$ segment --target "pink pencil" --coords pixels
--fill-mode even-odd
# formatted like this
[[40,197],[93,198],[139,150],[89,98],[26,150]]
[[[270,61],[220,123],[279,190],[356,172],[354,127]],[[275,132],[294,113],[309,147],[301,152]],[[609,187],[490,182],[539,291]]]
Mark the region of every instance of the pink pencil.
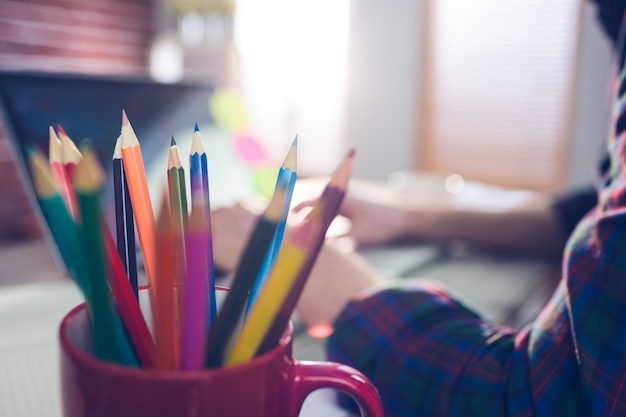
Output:
[[202,368],[204,361],[205,342],[209,324],[208,318],[209,304],[209,289],[208,274],[209,268],[207,255],[210,249],[210,231],[207,220],[206,207],[200,200],[199,204],[194,204],[188,222],[188,228],[185,234],[187,275],[185,281],[182,313],[181,364],[181,369],[193,370]]

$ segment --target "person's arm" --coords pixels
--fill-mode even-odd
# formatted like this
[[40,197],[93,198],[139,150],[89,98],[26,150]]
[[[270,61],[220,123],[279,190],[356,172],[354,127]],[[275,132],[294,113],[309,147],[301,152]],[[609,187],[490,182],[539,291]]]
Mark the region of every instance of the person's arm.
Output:
[[347,234],[353,238],[358,246],[381,245],[402,241],[427,241],[444,242],[452,240],[462,240],[468,243],[495,249],[560,256],[566,240],[576,223],[595,203],[595,191],[590,187],[582,192],[571,192],[557,197],[539,192],[529,193],[532,197],[516,205],[508,204],[503,208],[459,206],[453,196],[420,194],[416,192],[398,191],[382,187],[376,187],[355,181],[350,187],[340,213],[352,223]]

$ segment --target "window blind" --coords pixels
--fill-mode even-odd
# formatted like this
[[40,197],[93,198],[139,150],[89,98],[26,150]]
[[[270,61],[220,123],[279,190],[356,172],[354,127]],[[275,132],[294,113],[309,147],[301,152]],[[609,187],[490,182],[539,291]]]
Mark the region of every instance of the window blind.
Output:
[[151,0],[51,0],[0,0],[0,67],[4,69],[17,70],[29,70],[49,72],[66,72],[105,75],[125,75],[146,74],[148,49],[153,30],[153,6]]
[[567,0],[434,0],[428,3],[422,127],[418,164],[422,170],[446,174],[456,173],[473,180],[538,189],[552,189],[563,185],[566,176],[571,130],[581,12],[581,2]]

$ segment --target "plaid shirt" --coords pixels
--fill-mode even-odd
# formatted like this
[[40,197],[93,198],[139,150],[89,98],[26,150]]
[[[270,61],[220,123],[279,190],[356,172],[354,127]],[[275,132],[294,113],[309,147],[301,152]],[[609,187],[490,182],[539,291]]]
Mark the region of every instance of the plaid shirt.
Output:
[[[624,72],[620,70],[614,90],[615,101],[612,133],[608,142],[610,166],[598,189],[598,204],[581,220],[569,239],[564,255],[562,278],[551,300],[534,322],[520,331],[486,321],[455,299],[443,287],[427,282],[406,282],[386,288],[362,300],[349,303],[335,323],[335,331],[328,341],[329,359],[353,366],[366,374],[378,388],[388,416],[569,416],[626,416],[626,129],[625,98],[619,99],[626,91]],[[617,9],[623,16],[624,1],[604,2]],[[623,66],[621,48],[617,68]]]

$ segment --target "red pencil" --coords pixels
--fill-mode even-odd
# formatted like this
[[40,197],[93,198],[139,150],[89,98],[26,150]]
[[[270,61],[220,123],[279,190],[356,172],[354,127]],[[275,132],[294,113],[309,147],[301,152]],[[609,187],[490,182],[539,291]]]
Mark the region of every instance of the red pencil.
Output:
[[68,175],[71,179],[73,177],[73,173],[76,167],[83,157],[81,153],[74,142],[67,134],[63,128],[59,123],[57,129],[59,137],[62,147],[62,160]]
[[53,127],[49,126],[49,164],[54,178],[60,191],[60,193],[72,218],[77,219],[78,217],[78,208],[73,186],[63,161],[63,148],[61,140],[58,137]]
[[155,348],[153,340],[148,327],[126,273],[112,236],[107,226],[103,220],[103,235],[110,268],[110,275],[109,279],[113,296],[119,311],[122,320],[130,337],[140,362],[144,367],[149,368],[154,366],[154,352]]

